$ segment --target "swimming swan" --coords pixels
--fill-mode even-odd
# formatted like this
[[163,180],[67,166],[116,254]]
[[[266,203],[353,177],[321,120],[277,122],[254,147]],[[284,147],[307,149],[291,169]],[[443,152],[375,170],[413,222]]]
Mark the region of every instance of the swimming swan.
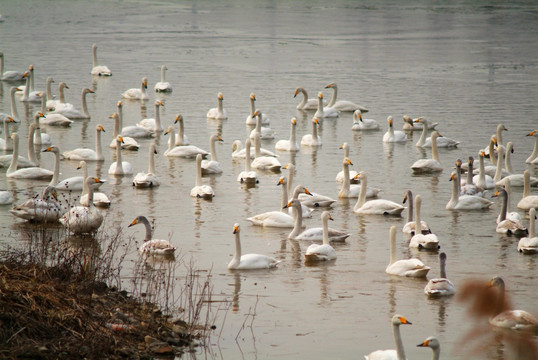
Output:
[[138,216],[127,226],[130,227],[139,224],[143,224],[145,227],[145,236],[143,244],[139,248],[139,252],[142,254],[169,255],[174,253],[176,249],[168,240],[158,239],[154,239],[152,236],[152,231],[150,223],[148,219],[144,216]]
[[154,133],[163,131],[163,129],[161,125],[160,116],[160,112],[159,108],[163,105],[162,101],[158,100],[154,103],[155,118],[147,118],[142,120],[137,123],[137,126],[144,128],[149,131]]
[[529,211],[529,232],[527,237],[524,237],[519,240],[517,248],[518,251],[525,254],[534,254],[538,253],[538,237],[535,231],[536,215],[536,209],[532,208]]
[[477,196],[465,195],[460,196],[459,193],[458,179],[455,173],[452,173],[449,181],[452,181],[452,190],[451,197],[449,201],[445,207],[448,210],[480,210],[490,208],[493,204],[493,202],[483,198]]
[[240,173],[237,178],[237,182],[244,183],[251,185],[259,183],[259,179],[256,171],[251,169],[250,153],[251,145],[251,141],[248,137],[245,142],[245,170]]
[[16,82],[23,81],[24,79],[23,74],[24,76],[24,72],[20,71],[4,71],[4,53],[0,51],[0,79],[1,81],[12,82]]
[[[94,189],[93,196],[93,205],[98,207],[105,208],[110,206],[111,202],[108,196],[105,193],[94,191],[98,188],[106,181],[100,179],[100,182],[93,183],[92,188]],[[86,181],[83,181],[83,184],[79,201],[80,205],[85,206],[89,206],[89,189],[90,187]],[[84,179],[87,179],[88,175],[86,164],[84,161],[80,161],[78,169],[81,168],[83,172]]]
[[524,171],[524,182],[522,198],[517,205],[518,208],[526,211],[532,208],[538,209],[538,195],[530,195],[530,173],[528,169]]
[[[442,136],[437,139],[437,148],[456,148],[459,142],[449,138]],[[420,138],[416,145],[418,147],[428,148],[432,147],[432,143],[431,138],[426,138],[426,134],[428,130],[426,126],[423,126],[423,130]],[[425,118],[420,118],[415,121],[419,122],[426,123],[428,122]]]
[[233,270],[249,270],[260,269],[275,268],[280,261],[273,258],[265,255],[257,254],[248,254],[242,255],[240,237],[240,228],[238,223],[235,223],[233,229],[233,234],[235,234],[235,253],[232,259],[228,265],[228,269]]
[[184,132],[184,120],[182,115],[178,113],[175,119],[174,124],[178,123],[179,124],[178,133],[176,134],[175,143],[176,146],[182,146],[189,145],[189,140],[187,136]]
[[306,249],[305,254],[305,262],[326,261],[334,260],[337,256],[335,251],[333,247],[329,244],[329,235],[328,220],[334,220],[328,211],[324,211],[321,215],[322,223],[322,244],[312,244]]
[[226,109],[223,108],[223,95],[222,93],[218,93],[217,101],[217,106],[218,107],[209,109],[206,116],[210,119],[224,120],[228,118]]
[[108,174],[113,175],[118,175],[120,176],[133,174],[133,169],[130,163],[126,161],[122,161],[121,144],[123,142],[123,138],[120,134],[116,138],[117,143],[116,150],[116,161],[111,163],[110,168],[109,166]]
[[278,151],[286,151],[295,152],[300,150],[299,144],[298,143],[296,139],[296,130],[297,120],[294,116],[291,120],[290,134],[290,138],[277,141],[275,145],[275,149]]
[[[108,147],[115,149],[116,147],[116,138],[122,130],[122,102],[118,101],[117,105],[118,111],[108,117],[114,120],[114,125],[112,137],[113,139]],[[140,146],[137,141],[133,138],[122,134],[123,140],[124,138],[124,143],[122,143],[122,149],[127,150],[138,151]]]
[[351,129],[355,131],[356,131],[379,130],[379,126],[378,122],[374,119],[363,119],[362,114],[360,110],[356,110],[353,114],[353,119],[354,121]]
[[430,279],[428,283],[424,288],[424,292],[428,297],[432,297],[451,296],[455,294],[455,287],[453,283],[447,278],[446,273],[446,260],[447,258],[446,253],[442,252],[439,254],[440,270],[440,278]]
[[156,83],[154,87],[154,91],[157,92],[162,92],[169,93],[173,91],[173,88],[172,88],[170,83],[165,80],[165,72],[167,69],[166,65],[162,65],[161,68],[161,81]]
[[365,172],[361,171],[359,174],[359,179],[361,183],[361,189],[356,203],[353,211],[358,214],[367,214],[390,215],[401,215],[405,207],[392,201],[384,199],[375,199],[367,201],[366,202],[367,181],[367,176]]
[[[430,250],[436,250],[440,247],[439,242],[438,236],[432,233],[424,234],[421,232],[419,233],[415,233],[410,240],[409,244],[409,248],[414,248]],[[421,196],[417,194],[415,197],[415,229],[421,227],[421,219],[420,215],[421,205]]]
[[210,185],[202,185],[202,170],[201,165],[202,159],[202,155],[198,154],[196,157],[196,181],[195,186],[191,189],[190,196],[200,198],[207,200],[211,200],[215,195],[214,191]]
[[533,136],[535,137],[535,141],[534,145],[533,150],[530,156],[526,159],[526,163],[530,163],[528,164],[534,163],[538,163],[538,130],[534,130],[527,134],[526,136]]
[[423,262],[418,259],[414,258],[397,260],[396,249],[396,226],[392,225],[390,229],[390,260],[389,264],[386,268],[385,272],[390,275],[392,275],[408,277],[425,278],[430,270],[430,267],[426,266]]
[[58,113],[56,114],[61,114],[70,119],[90,119],[91,117],[88,110],[86,96],[87,94],[94,93],[94,91],[86,87],[81,90],[81,101],[82,111],[75,108],[72,104],[68,104],[62,103],[56,105],[54,111],[51,112],[51,114]]
[[172,157],[195,158],[200,153],[204,159],[209,153],[207,151],[193,145],[175,146],[175,139],[176,139],[174,127],[171,124],[164,133],[164,135],[169,135],[168,145],[168,149],[163,154],[168,157]]
[[318,94],[318,107],[316,112],[313,117],[324,118],[330,118],[339,117],[339,111],[331,107],[325,107],[323,101],[323,95],[320,91]]
[[157,154],[154,142],[149,147],[149,160],[148,171],[147,173],[141,172],[136,174],[133,180],[133,186],[141,188],[151,188],[159,186],[160,182],[155,174],[155,164],[154,155]]
[[140,88],[131,88],[122,93],[122,97],[126,99],[135,100],[148,100],[149,98],[146,91],[147,87],[147,78],[143,77],[141,81],[141,83]]
[[322,144],[321,138],[318,135],[319,118],[315,117],[312,120],[312,134],[307,134],[302,137],[301,144],[303,146],[321,146]]
[[[254,114],[256,110],[255,105],[256,97],[254,93],[251,93],[249,99],[250,108],[250,112],[246,119],[246,125],[256,125],[256,119],[257,119]],[[270,121],[266,114],[262,114],[261,125],[269,125]]]
[[275,172],[279,172],[282,166],[280,162],[274,157],[268,156],[262,156],[260,149],[260,134],[256,133],[254,138],[255,148],[255,157],[250,166],[255,169],[270,171]]
[[435,173],[442,172],[443,168],[439,160],[438,150],[437,145],[437,140],[440,135],[437,131],[433,131],[431,135],[432,155],[432,159],[420,159],[416,161],[411,167],[414,174],[420,174]]
[[102,154],[101,143],[101,132],[106,132],[101,124],[97,124],[95,130],[96,128],[96,137],[95,150],[86,148],[78,148],[73,150],[67,151],[63,153],[64,158],[69,160],[73,160],[96,161],[104,161],[104,155]]
[[[344,151],[344,159],[349,158],[350,152],[350,147],[348,143],[344,142],[340,147],[339,149],[343,149]],[[344,172],[342,169],[337,175],[335,179],[336,183],[343,183],[344,181]],[[349,177],[350,181],[355,182],[353,179],[359,173],[356,171],[349,171]]]
[[16,179],[28,179],[49,180],[53,178],[54,172],[40,167],[29,167],[18,169],[18,165],[19,157],[18,153],[19,143],[19,138],[17,133],[12,133],[11,138],[13,142],[14,151],[12,155],[11,163],[6,172],[6,177]]
[[41,195],[35,196],[21,204],[14,206],[10,211],[11,214],[22,219],[33,222],[56,222],[63,215],[64,211],[56,199],[56,193],[54,187],[50,186],[47,186]]
[[402,131],[398,130],[395,131],[393,127],[393,120],[392,116],[388,116],[387,120],[389,125],[388,131],[384,134],[383,138],[383,142],[386,143],[403,142],[407,142],[408,139],[406,134]]
[[103,216],[99,210],[93,205],[93,184],[101,182],[98,178],[92,177],[88,177],[86,180],[89,190],[88,195],[88,206],[79,205],[72,208],[62,216],[59,220],[67,230],[76,235],[83,234],[91,234],[97,231],[103,221]]
[[327,105],[327,107],[331,107],[339,111],[346,112],[353,112],[358,110],[367,113],[368,109],[362,106],[347,100],[337,100],[338,91],[337,84],[333,82],[329,84],[324,88],[329,88],[334,90],[331,99]]
[[[408,203],[408,213],[407,222],[402,229],[402,232],[413,235],[415,234],[416,228],[415,227],[416,223],[414,220],[414,200],[413,195],[411,190],[405,190],[404,196],[403,203]],[[423,234],[427,234],[431,233],[429,226],[424,220],[421,220],[421,231]]]
[[[403,115],[403,119],[404,125],[403,123],[402,129],[406,131],[418,131],[423,130],[423,124],[427,124],[421,121],[416,121],[420,119],[424,119],[423,117],[419,117],[414,119],[407,115]],[[436,127],[440,124],[437,122],[433,122],[427,121],[428,130],[436,130]]]
[[494,193],[493,197],[502,197],[502,203],[497,225],[496,228],[496,232],[503,234],[519,236],[523,236],[528,234],[528,230],[524,225],[521,220],[514,219],[512,218],[508,219],[507,216],[508,202],[509,200],[507,192],[504,188],[500,188]]
[[396,345],[396,349],[386,350],[378,350],[371,353],[365,356],[365,360],[406,360],[406,357],[400,333],[399,327],[401,324],[408,325],[413,324],[406,319],[406,318],[401,315],[396,314],[392,317],[391,322],[393,331],[393,335]]
[[250,138],[253,140],[255,138],[256,134],[260,134],[260,138],[263,139],[274,139],[274,132],[270,127],[266,126],[267,127],[262,127],[262,113],[260,110],[256,110],[253,116],[256,117],[256,127],[252,130],[250,134]]
[[219,135],[215,134],[210,137],[210,148],[211,160],[203,160],[201,165],[202,169],[202,175],[221,174],[223,171],[217,159],[216,149],[215,146],[216,142],[223,143],[223,139]]
[[112,74],[109,68],[105,65],[98,65],[97,54],[97,45],[93,43],[92,48],[92,56],[93,54],[92,61],[92,66],[91,75],[104,76],[111,76]]
[[299,110],[316,110],[318,107],[318,99],[313,98],[309,99],[307,91],[302,87],[297,87],[295,90],[294,95],[294,99],[299,93],[303,93],[303,98],[301,102],[297,105],[296,109]]

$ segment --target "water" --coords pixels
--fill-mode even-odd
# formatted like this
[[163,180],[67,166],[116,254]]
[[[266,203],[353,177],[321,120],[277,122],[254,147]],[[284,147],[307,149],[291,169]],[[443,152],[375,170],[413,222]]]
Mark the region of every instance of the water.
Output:
[[[67,100],[80,107],[80,90],[88,85],[97,91],[87,97],[91,121],[78,121],[68,129],[44,127],[63,151],[83,146],[94,148],[95,124],[102,123],[107,131],[103,139],[106,162],[88,167],[109,181],[102,189],[113,199],[105,224],[142,238],[143,228],[125,228],[138,214],[157,219],[156,238],[170,238],[182,254],[213,274],[214,298],[234,303],[226,317],[221,338],[213,337],[214,357],[290,359],[360,357],[375,349],[394,348],[389,319],[396,312],[403,314],[414,324],[401,330],[408,358],[429,359],[431,352],[414,346],[432,334],[440,339],[445,359],[470,359],[473,342],[462,347],[463,334],[473,325],[456,299],[428,301],[422,293],[426,281],[392,278],[383,273],[389,259],[389,226],[402,227],[406,218],[358,216],[351,212],[355,201],[338,201],[331,211],[335,221],[329,225],[352,233],[344,245],[335,246],[339,259],[329,264],[305,267],[300,250],[286,240],[288,230],[251,227],[245,217],[278,208],[280,201],[279,174],[262,174],[260,186],[248,190],[235,181],[244,163],[230,160],[231,146],[234,139],[244,140],[250,131],[245,125],[250,92],[257,94],[257,107],[269,116],[277,139],[263,142],[263,146],[272,149],[276,140],[288,138],[290,117],[298,117],[297,137],[310,132],[312,114],[295,111],[294,88],[303,85],[314,98],[320,90],[329,99],[328,83],[337,81],[340,99],[352,100],[371,109],[364,117],[377,119],[383,130],[371,133],[351,133],[352,116],[348,113],[322,123],[321,134],[323,145],[318,151],[304,148],[297,155],[281,154],[280,163],[295,162],[297,169],[296,181],[316,192],[337,198],[338,187],[333,179],[342,166],[341,142],[351,143],[352,169],[367,171],[370,184],[383,189],[382,196],[400,203],[408,187],[423,198],[423,217],[439,236],[442,248],[448,255],[447,274],[457,287],[469,278],[489,279],[492,275],[503,275],[515,306],[537,314],[536,293],[538,272],[536,257],[517,254],[515,238],[498,235],[494,230],[499,204],[484,212],[451,212],[444,209],[450,195],[449,175],[456,158],[477,157],[501,121],[508,129],[503,140],[514,142],[513,167],[521,173],[535,141],[525,135],[536,127],[538,77],[536,39],[538,7],[532,2],[490,6],[483,3],[379,2],[233,2],[102,1],[4,1],[1,9],[5,22],[0,25],[0,47],[6,57],[6,71],[35,65],[36,87],[44,91],[46,76],[55,78],[54,94],[60,81],[68,82]],[[164,158],[167,136],[158,138],[157,174],[163,186],[149,191],[132,189],[130,176],[115,179],[106,175],[113,155],[108,148],[113,128],[109,117],[124,90],[138,86],[143,75],[149,77],[148,91],[160,79],[160,65],[168,65],[167,79],[175,87],[172,95],[154,96],[142,108],[138,102],[124,101],[124,126],[134,124],[143,116],[153,116],[153,99],[164,99],[163,126],[170,125],[178,112],[185,117],[185,130],[192,144],[208,149],[209,135],[220,130],[225,144],[216,148],[225,174],[205,180],[217,192],[213,202],[194,200],[188,195],[194,184],[194,161]],[[388,115],[393,115],[397,129],[401,128],[403,114],[437,121],[442,135],[462,141],[457,150],[439,150],[444,170],[439,176],[411,176],[410,164],[431,151],[421,152],[414,147],[418,133],[405,145],[384,146],[381,140]],[[232,224],[241,224],[243,248],[246,252],[269,254],[283,261],[276,270],[232,273],[225,268],[234,251]],[[18,204],[44,187],[45,182],[1,178],[0,188],[13,190]],[[416,256],[432,267],[429,278],[438,276],[438,254],[409,251],[403,234],[397,232],[398,258]],[[6,205],[0,209],[2,244],[17,242],[19,228]],[[98,59],[113,71],[112,78],[91,79],[91,43],[99,44]],[[217,92],[222,92],[229,119],[221,122],[205,119],[206,110],[216,105]],[[139,171],[146,170],[149,140],[141,140],[141,151],[122,154]],[[505,359],[506,348],[494,340],[486,345],[487,358]],[[35,105],[26,110],[18,103],[23,122],[18,131],[24,139]],[[62,179],[78,174],[75,161],[61,161]],[[9,112],[9,86],[3,83],[0,111]],[[320,226],[318,209],[306,226]],[[52,168],[52,156],[40,154],[45,167]],[[521,196],[521,189],[513,190],[512,209]],[[138,257],[133,247],[129,258]]]

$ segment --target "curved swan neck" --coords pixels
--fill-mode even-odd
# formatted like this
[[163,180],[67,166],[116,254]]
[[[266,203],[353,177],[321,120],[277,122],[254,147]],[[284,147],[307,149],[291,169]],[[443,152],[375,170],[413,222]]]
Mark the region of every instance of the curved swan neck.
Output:
[[395,226],[391,226],[390,231],[390,264],[388,265],[392,265],[395,262],[397,258],[396,253],[396,228]]
[[329,245],[329,231],[328,226],[329,214],[328,212],[324,212],[323,214],[322,212],[322,236],[323,244],[325,245]]
[[151,225],[148,219],[147,218],[142,216],[143,217],[139,217],[139,221],[144,224],[145,228],[145,237],[144,241],[148,241],[152,239],[152,232]]
[[526,160],[527,163],[529,163],[533,161],[537,156],[538,158],[538,136],[535,135],[535,141],[532,153],[531,154]]
[[421,219],[420,215],[421,203],[421,197],[420,195],[416,195],[415,198],[415,232],[416,234],[420,234],[421,232]]
[[12,159],[9,167],[8,168],[6,173],[9,174],[17,170],[18,165],[19,147],[19,138],[17,133],[14,133],[11,135],[13,143],[13,148]]
[[331,84],[331,86],[330,86],[333,90],[332,96],[327,106],[330,107],[334,106],[334,105],[336,102],[337,98],[337,94],[338,90],[337,89],[337,85],[335,84]]
[[202,155],[200,154],[198,154],[196,158],[196,186],[201,186],[202,184],[202,167],[201,169]]
[[81,97],[82,111],[87,118],[90,118],[90,115],[88,110],[86,96],[89,92],[87,88],[84,88],[81,93]]
[[530,194],[530,172],[527,170],[524,171],[524,177],[523,175],[524,181],[523,192],[522,196],[523,198],[529,196]]
[[426,140],[428,128],[428,123],[426,119],[421,119],[420,121],[423,125],[422,132],[420,137],[416,145],[416,146],[420,146],[424,145]]
[[302,223],[303,219],[302,214],[302,206],[298,200],[297,201],[293,201],[294,203],[292,206],[292,211],[295,212],[295,223],[294,227],[292,231],[289,235],[288,237],[293,239],[297,237],[300,233],[302,228]]
[[218,136],[216,135],[212,135],[210,139],[210,148],[211,160],[214,161],[219,161],[217,160],[216,149],[215,144],[218,138]]
[[494,180],[496,182],[500,181],[503,167],[504,158],[504,145],[503,147],[502,145],[498,147],[497,154],[498,158],[497,159],[496,170],[493,181]]
[[438,136],[436,132],[433,132],[431,136],[432,150],[432,159],[440,163],[439,158],[437,143],[437,136]]
[[300,103],[297,108],[300,109],[305,108],[303,107],[307,104],[308,98],[308,94],[306,90],[307,89],[301,88],[297,88],[296,91],[298,91],[302,93],[303,94],[303,98],[301,102]]
[[503,124],[499,124],[497,127],[496,132],[497,142],[498,146],[502,145],[503,144],[502,137],[502,131],[506,129],[504,125]]
[[63,82],[62,81],[59,85],[59,99],[60,103],[65,103],[65,95],[64,90],[66,86],[67,85]]
[[153,144],[151,144],[149,148],[149,160],[148,173],[153,174],[155,174],[155,161],[154,157],[155,153],[155,145]]
[[356,211],[361,207],[363,206],[366,200],[367,182],[367,180],[366,175],[362,174],[359,178],[361,183],[360,185],[361,185],[358,199],[354,207],[354,211]]
[[48,77],[46,80],[46,100],[51,100],[53,99],[52,92],[52,85],[53,79],[52,77]]
[[488,149],[489,151],[489,157],[492,164],[496,166],[497,164],[497,157],[495,151],[495,143],[494,141],[495,137],[492,137],[490,141]]
[[398,360],[405,360],[406,358],[403,344],[400,333],[399,325],[393,324],[393,334],[396,345],[396,350],[398,358]]
[[33,163],[36,165],[34,166],[39,166],[39,160],[36,155],[35,153],[34,140],[34,135],[35,135],[38,128],[38,126],[34,123],[30,125],[28,139],[27,146],[28,156],[28,160]]
[[505,165],[504,163],[505,168],[508,173],[513,174],[513,171],[511,161],[511,153],[513,150],[513,146],[512,142],[508,142],[506,148],[505,155],[504,153],[505,159]]
[[[10,90],[10,96],[11,110],[11,114],[14,119],[18,119],[19,117],[17,107],[16,105],[15,94],[17,90],[17,88],[15,87],[11,87]],[[538,143],[538,137],[537,139],[537,145]]]

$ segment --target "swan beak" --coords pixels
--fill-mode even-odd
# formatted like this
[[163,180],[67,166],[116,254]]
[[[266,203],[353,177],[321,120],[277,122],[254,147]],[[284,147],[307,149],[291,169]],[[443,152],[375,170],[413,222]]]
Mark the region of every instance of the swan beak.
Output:
[[407,194],[407,192],[404,196],[402,203],[405,204],[408,198]]
[[65,85],[65,88],[68,89],[69,89],[69,87],[66,83]]
[[96,92],[90,89],[88,89],[88,93],[94,93]]
[[292,118],[291,123],[292,121],[292,124],[296,125],[297,121],[297,119],[296,118]]
[[305,188],[304,190],[305,194],[307,194],[311,196],[313,196],[313,195],[309,190]]
[[15,122],[15,120],[11,117],[6,118],[10,121],[8,122]]
[[354,180],[359,180],[359,174],[358,174],[354,176],[353,179]]
[[155,148],[154,150],[154,154],[158,154],[157,150]]
[[392,127],[393,125],[392,119],[388,119],[390,120],[387,122],[389,122],[389,126]]
[[417,345],[417,347],[428,347],[430,341],[429,340],[426,340],[422,343]]
[[143,84],[145,89],[146,87],[147,89],[147,80],[144,80]]
[[278,186],[283,185],[283,181],[284,182],[282,177],[281,177],[278,182],[277,185]]
[[138,218],[135,218],[130,225],[127,226],[130,227],[136,225],[138,222]]
[[525,136],[534,136],[534,135],[536,131],[533,131],[528,134]]
[[235,234],[239,232],[239,226],[234,226],[233,229],[233,234]]
[[180,122],[181,118],[182,120],[182,116],[183,115],[179,114],[176,116],[176,120],[175,118],[174,124]]
[[52,151],[52,147],[48,147],[48,148],[42,151],[43,152],[48,152]]
[[497,191],[492,195],[492,199],[494,197],[498,197],[499,196],[499,192]]
[[288,208],[290,208],[292,206],[292,202],[291,201],[283,207],[283,209]]
[[39,117],[45,118],[46,116],[41,112],[39,112],[38,116],[39,114]]
[[157,101],[156,105],[160,106],[164,106],[163,105],[162,101]]
[[456,167],[457,166],[461,167],[462,163],[461,159],[457,159],[456,163]]
[[317,124],[319,124],[319,120],[317,117],[312,120]]
[[29,75],[28,71],[27,73],[26,71],[23,75],[23,77],[28,77]]
[[99,130],[103,132],[107,132],[105,130],[102,126],[100,126]]
[[122,101],[118,101],[117,103],[117,107],[122,107],[123,104]]
[[328,219],[332,221],[334,221],[334,220],[330,214],[329,215]]
[[121,136],[119,136],[119,139],[123,145],[125,143],[123,137]]
[[323,94],[321,93],[319,93],[318,96],[319,99],[323,99]]
[[297,90],[295,90],[294,97],[294,99],[297,95],[299,91]]
[[325,87],[326,88],[332,88],[333,84],[330,84]]
[[222,142],[223,142],[223,139],[219,136],[218,135],[217,141]]
[[451,174],[449,181],[451,181],[455,180],[455,174]]
[[411,325],[413,324],[406,319],[407,318],[401,317],[399,318],[401,323],[403,324],[407,324]]
[[112,114],[108,117],[111,119],[115,117],[113,116],[116,114]]

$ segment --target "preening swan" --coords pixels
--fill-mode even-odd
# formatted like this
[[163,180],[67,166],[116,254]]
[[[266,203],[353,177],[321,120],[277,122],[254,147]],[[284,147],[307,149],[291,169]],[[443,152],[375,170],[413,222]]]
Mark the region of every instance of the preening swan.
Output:
[[159,186],[160,182],[155,174],[155,164],[154,155],[157,154],[154,142],[149,147],[149,160],[148,171],[147,173],[141,172],[136,174],[133,180],[133,186],[141,188],[151,188]]
[[490,208],[494,203],[478,196],[466,195],[459,196],[459,186],[457,177],[455,173],[452,173],[449,181],[452,181],[452,190],[451,197],[445,208],[448,210],[480,210]]
[[264,269],[276,267],[280,261],[268,256],[259,254],[248,254],[242,255],[240,237],[240,228],[238,223],[235,223],[233,229],[233,234],[235,234],[235,253],[232,259],[228,265],[228,269],[233,270],[245,270]]
[[301,150],[300,149],[299,145],[296,139],[296,130],[297,120],[294,116],[291,120],[290,135],[290,136],[289,140],[285,139],[277,141],[275,145],[275,149],[278,151],[289,151],[293,152]]
[[168,145],[168,149],[163,154],[168,157],[172,157],[195,158],[200,153],[204,158],[210,153],[206,151],[193,145],[175,146],[175,139],[176,139],[174,127],[170,125],[165,132],[164,135],[169,135]]
[[526,136],[531,136],[535,137],[535,141],[534,145],[533,150],[530,156],[526,159],[526,163],[538,163],[538,130],[534,130],[527,134]]
[[[114,123],[113,136],[112,134],[113,139],[108,147],[115,149],[116,147],[116,138],[120,133],[122,129],[122,102],[118,101],[117,105],[118,111],[108,117],[113,119]],[[122,143],[122,149],[127,150],[138,151],[139,147],[140,147],[138,143],[134,138],[123,135],[124,143]]]
[[[423,119],[423,117],[416,118],[414,119],[407,115],[403,115],[403,121],[404,123],[402,129],[406,131],[418,131],[423,130],[423,122],[416,120]],[[439,123],[437,122],[429,122],[428,120],[427,126],[428,126],[427,130],[435,130]]]
[[431,268],[427,266],[418,259],[414,258],[397,260],[396,249],[396,226],[392,225],[390,229],[390,262],[385,271],[387,274],[400,276],[424,278],[428,273]]
[[538,237],[535,231],[536,221],[536,209],[532,208],[529,211],[529,231],[528,236],[520,239],[518,245],[517,250],[522,253],[527,254],[534,254],[538,253]]
[[162,101],[158,100],[154,103],[155,118],[147,118],[142,120],[137,123],[137,126],[144,128],[149,131],[154,132],[159,132],[163,131],[160,120],[160,112],[159,108],[163,105]]
[[196,158],[196,180],[195,187],[191,188],[190,196],[200,198],[207,200],[211,200],[215,195],[215,194],[211,186],[202,184],[202,168],[201,170],[202,155],[198,154]]
[[[350,156],[350,147],[348,143],[344,142],[339,148],[344,150],[344,160]],[[344,181],[344,169],[337,174],[335,181],[338,183],[343,183]],[[356,171],[349,171],[349,177],[350,181],[355,183],[354,177],[359,173]]]
[[398,130],[394,130],[393,125],[393,120],[392,116],[388,116],[387,120],[389,125],[388,130],[384,135],[383,138],[383,142],[387,143],[398,142],[407,142],[408,139],[406,134],[402,131]]
[[365,356],[365,360],[406,360],[406,357],[400,333],[399,327],[401,324],[408,325],[413,324],[406,319],[406,318],[401,315],[396,314],[392,317],[391,321],[393,332],[394,340],[396,344],[396,349],[386,350],[378,350],[371,353]]
[[18,165],[19,157],[18,153],[19,143],[19,138],[17,133],[12,133],[11,138],[13,142],[14,151],[12,155],[11,163],[7,170],[6,175],[8,178],[19,179],[28,179],[49,180],[53,178],[54,172],[40,167],[29,167],[18,169]]
[[321,146],[322,144],[321,138],[318,135],[319,118],[315,117],[312,120],[312,134],[307,134],[302,137],[301,144],[303,146]]
[[142,254],[169,255],[173,254],[176,249],[168,240],[158,239],[154,239],[152,235],[152,231],[151,224],[145,216],[138,216],[127,226],[129,227],[133,226],[137,224],[143,224],[145,227],[145,236],[143,244],[139,248],[139,252]]
[[302,87],[297,87],[295,90],[294,95],[294,99],[299,93],[303,93],[303,98],[301,102],[297,105],[296,109],[299,110],[316,110],[318,107],[318,99],[313,98],[309,99],[307,91]]
[[86,87],[81,90],[81,101],[82,111],[78,110],[71,104],[61,103],[56,105],[54,111],[51,113],[57,113],[61,114],[70,119],[88,119],[92,117],[89,113],[87,105],[86,95],[90,93],[94,93],[94,91]]
[[518,208],[524,210],[529,210],[532,208],[538,209],[538,195],[530,195],[530,173],[528,169],[524,171],[524,184],[522,198],[517,205]]
[[118,175],[120,176],[133,174],[133,169],[130,163],[126,161],[122,161],[121,143],[123,142],[123,138],[120,134],[116,138],[117,143],[116,150],[116,161],[111,164],[108,171],[108,174],[113,175]]
[[[254,115],[256,110],[255,105],[256,98],[254,93],[251,93],[249,99],[250,108],[250,112],[246,119],[246,125],[256,125],[256,116]],[[270,121],[266,114],[262,114],[261,125],[269,125]]]
[[[413,195],[411,190],[405,190],[404,196],[403,203],[408,203],[408,215],[407,222],[402,229],[403,233],[414,235],[416,229],[415,227],[416,223],[414,220],[414,200]],[[429,226],[425,221],[421,220],[421,231],[423,234],[427,234],[431,233]]]
[[184,133],[184,120],[182,115],[178,113],[176,116],[174,123],[178,123],[179,124],[178,133],[176,134],[175,145],[178,146],[182,146],[189,145],[189,141],[188,137]]
[[218,107],[209,109],[206,116],[210,119],[224,120],[228,118],[227,115],[226,109],[223,108],[223,94],[219,92],[217,99],[217,106]]
[[210,148],[211,160],[202,160],[201,166],[202,168],[202,175],[221,174],[223,171],[217,159],[216,149],[215,146],[216,142],[223,143],[223,139],[219,135],[215,134],[210,137]]
[[260,134],[260,138],[263,139],[273,139],[274,137],[274,131],[269,127],[262,127],[262,121],[261,123],[262,114],[260,110],[256,110],[253,116],[257,117],[256,118],[256,127],[252,130],[250,134],[250,138],[253,140],[255,138],[256,134]]
[[141,81],[141,83],[140,88],[131,88],[125,91],[122,95],[123,98],[133,100],[145,100],[149,99],[149,97],[146,90],[147,88],[147,78],[143,77]]
[[4,61],[5,61],[3,52],[0,52],[0,79],[1,81],[12,82],[19,82],[24,80],[24,76],[23,78],[24,72],[22,71],[5,71],[4,68]]
[[437,338],[430,336],[423,342],[422,343],[417,345],[417,347],[430,347],[432,350],[433,355],[432,356],[432,360],[439,360],[440,358],[440,344]]
[[[430,250],[436,250],[440,247],[439,242],[437,235],[432,233],[424,234],[421,232],[419,233],[415,233],[410,240],[409,245],[410,248],[414,248]],[[421,205],[421,196],[417,194],[415,197],[415,229],[420,228],[421,226],[421,219],[420,215]]]
[[362,115],[361,110],[356,110],[353,114],[353,119],[354,121],[351,129],[357,131],[375,130],[379,130],[379,125],[377,121],[373,119],[363,119]]
[[65,159],[73,160],[96,161],[104,161],[104,155],[102,154],[101,143],[101,132],[106,132],[101,124],[97,124],[95,129],[96,129],[96,150],[85,148],[79,148],[72,150],[64,152],[63,155]]
[[103,216],[97,208],[93,204],[93,184],[101,182],[98,178],[92,177],[87,177],[86,182],[89,188],[88,199],[88,206],[79,205],[72,208],[62,216],[59,220],[66,228],[67,230],[76,235],[83,234],[91,234],[97,231],[103,221]]
[[447,278],[446,273],[446,260],[447,258],[446,253],[442,252],[439,254],[440,270],[440,278],[430,279],[428,283],[424,288],[424,292],[428,297],[432,297],[451,296],[455,294],[455,288],[453,283]]
[[365,172],[361,171],[359,174],[359,179],[361,183],[361,187],[358,199],[354,207],[354,212],[358,214],[367,214],[390,215],[401,215],[405,207],[392,201],[384,199],[375,199],[367,201],[366,202],[367,181],[367,176]]
[[322,223],[322,244],[312,244],[306,249],[305,254],[305,262],[322,261],[328,261],[336,259],[337,255],[333,247],[329,243],[329,235],[328,220],[334,220],[328,211],[324,211],[321,215]]
[[508,202],[509,200],[507,192],[504,188],[499,188],[492,197],[502,197],[502,203],[499,217],[498,218],[498,222],[496,228],[496,232],[509,235],[522,236],[527,235],[528,233],[527,229],[524,225],[521,220],[513,219],[514,218],[507,219]]
[[362,106],[346,100],[337,100],[337,90],[338,92],[337,84],[333,82],[329,84],[324,88],[330,88],[334,90],[330,101],[327,106],[343,112],[352,112],[357,111],[368,112],[368,109]]
[[245,170],[240,173],[237,178],[237,182],[244,183],[251,185],[259,183],[259,179],[257,173],[251,169],[250,153],[251,145],[251,141],[248,137],[245,142]]
[[415,162],[411,167],[414,174],[418,174],[433,173],[442,172],[443,168],[439,160],[437,145],[437,140],[440,135],[437,131],[433,131],[431,135],[432,155],[432,159],[420,159]]
[[56,193],[53,186],[47,186],[41,195],[37,195],[21,204],[14,206],[10,212],[13,215],[22,219],[34,222],[56,222],[64,212],[62,208],[56,199]]
[[107,66],[103,65],[98,65],[97,54],[97,45],[93,43],[92,48],[93,62],[92,66],[91,75],[104,76],[111,76],[112,74],[110,70]]
[[323,101],[323,95],[320,91],[318,94],[318,107],[316,112],[313,117],[324,118],[330,118],[339,117],[339,111],[331,107],[325,107]]
[[165,80],[165,72],[167,69],[166,65],[162,65],[161,68],[161,81],[156,83],[154,87],[154,91],[157,92],[162,92],[169,93],[173,91],[173,90],[170,83]]
[[279,172],[282,166],[280,162],[274,157],[268,156],[262,156],[260,149],[260,134],[256,133],[254,138],[255,148],[255,157],[250,166],[255,169],[266,170],[268,171]]

